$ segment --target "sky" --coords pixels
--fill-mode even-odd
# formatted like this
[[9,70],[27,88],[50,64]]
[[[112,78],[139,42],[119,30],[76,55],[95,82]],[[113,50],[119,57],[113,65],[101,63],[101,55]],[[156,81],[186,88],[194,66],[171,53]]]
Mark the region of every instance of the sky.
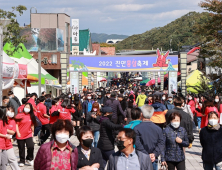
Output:
[[133,0],[34,0],[0,0],[0,9],[10,11],[12,6],[23,5],[27,6],[27,11],[25,11],[23,15],[18,17],[18,21],[23,27],[24,23],[28,25],[30,21],[30,7],[36,7],[38,13],[65,13],[69,15],[71,19],[80,19],[80,29],[88,29],[89,27],[91,33],[121,34],[126,35],[140,34],[153,28],[157,27],[161,27],[188,13],[192,11],[203,12],[202,8],[197,5],[202,0]]

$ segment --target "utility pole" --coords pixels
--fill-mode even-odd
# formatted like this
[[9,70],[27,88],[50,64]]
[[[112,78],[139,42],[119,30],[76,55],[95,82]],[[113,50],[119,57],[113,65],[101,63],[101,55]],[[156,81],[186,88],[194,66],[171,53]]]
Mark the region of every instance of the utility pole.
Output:
[[38,79],[39,83],[38,91],[39,95],[38,96],[42,95],[41,94],[41,49],[39,46],[38,51],[38,77],[39,81]]
[[2,81],[3,83],[2,79],[2,75],[3,61],[3,28],[4,27],[0,26],[0,67],[1,65],[0,70],[0,84],[1,82],[0,87],[0,106],[2,106]]

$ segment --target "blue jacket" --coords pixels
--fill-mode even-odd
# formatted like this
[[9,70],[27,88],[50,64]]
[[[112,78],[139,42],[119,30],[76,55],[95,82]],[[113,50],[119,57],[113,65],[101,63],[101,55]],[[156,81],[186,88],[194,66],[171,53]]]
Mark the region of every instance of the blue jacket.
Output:
[[[184,154],[183,147],[187,147],[189,146],[189,142],[188,137],[186,130],[182,127],[180,127],[177,129],[173,128],[171,125],[168,125],[163,131],[164,147],[164,148],[161,153],[161,161],[163,162],[165,161],[180,162],[185,160],[185,156]],[[176,137],[178,137],[182,139],[182,143],[180,143],[180,144],[175,141]]]
[[165,105],[168,111],[169,110],[174,109],[175,106],[173,104],[172,105],[168,99],[165,103]]
[[[89,101],[87,100],[85,100],[82,105],[83,107],[83,112],[85,115],[85,117],[88,113],[88,105]],[[92,100],[90,100],[90,101],[93,106],[94,101]]]
[[157,159],[164,147],[163,137],[163,133],[161,128],[150,121],[144,121],[142,122],[134,128],[134,130],[136,133],[136,139],[135,146],[136,144],[136,149],[146,154],[149,154],[154,153],[156,158]]
[[130,122],[129,123],[129,124],[124,126],[124,128],[128,128],[135,129],[133,128],[138,125],[143,121],[139,120],[135,120]]
[[163,104],[158,102],[154,102],[156,103],[152,104],[152,108],[153,107],[155,112],[161,112],[167,110],[166,106]]

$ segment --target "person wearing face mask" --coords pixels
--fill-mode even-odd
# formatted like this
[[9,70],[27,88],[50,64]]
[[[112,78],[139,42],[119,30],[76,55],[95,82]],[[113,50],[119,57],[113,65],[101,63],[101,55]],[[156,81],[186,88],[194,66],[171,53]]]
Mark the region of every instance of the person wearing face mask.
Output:
[[214,99],[210,97],[206,97],[206,99],[203,106],[202,111],[203,116],[202,119],[201,124],[201,128],[206,127],[208,124],[208,114],[213,111],[217,113],[219,117],[219,113],[217,109],[214,105]]
[[164,148],[161,153],[161,159],[162,165],[168,165],[168,170],[175,170],[175,168],[178,170],[185,170],[185,156],[184,152],[183,147],[187,147],[189,146],[189,142],[188,137],[186,130],[182,127],[180,126],[181,116],[179,113],[175,112],[169,116],[170,123],[163,131],[164,144]]
[[214,167],[217,170],[221,170],[222,164],[222,126],[221,128],[218,122],[219,122],[219,117],[218,113],[213,111],[208,114],[208,125],[200,130],[200,142],[203,149],[202,150],[202,154],[203,166],[204,170],[213,170]]
[[88,113],[86,117],[86,121],[87,121],[90,128],[92,129],[94,138],[93,146],[96,147],[97,147],[98,142],[99,138],[100,123],[99,122],[101,115],[100,109],[99,108],[99,104],[95,102],[92,107],[92,108],[91,112]]
[[80,128],[77,133],[77,137],[80,143],[78,147],[77,145],[78,153],[78,161],[77,170],[83,170],[87,169],[92,170],[104,170],[104,168],[102,156],[101,152],[98,148],[92,147],[93,139],[93,133],[92,129],[88,126],[84,126]]
[[219,112],[220,122],[219,122],[221,126],[222,124],[222,106],[221,101],[219,95],[216,95],[215,98],[214,104],[216,108],[217,108]]
[[12,136],[15,134],[16,130],[16,123],[14,117],[15,116],[14,109],[13,107],[9,106],[8,108],[7,106],[7,110],[6,114],[8,122],[9,123],[6,123],[7,132],[7,135],[11,136],[10,137],[10,139],[6,139],[5,142],[6,149],[5,147],[5,149],[7,154],[8,162],[10,166],[13,170],[20,170],[19,166],[18,165],[17,158],[14,152],[13,146],[11,140]]
[[89,92],[88,91],[86,98],[87,98],[83,103],[83,114],[85,117],[84,122],[85,126],[87,124],[86,119],[87,114],[92,110],[92,106],[94,102],[92,99],[92,94]]
[[7,96],[3,96],[2,100],[6,107],[7,106],[13,106],[11,107],[15,108],[15,115],[17,115],[17,111],[19,107],[18,103],[12,98],[10,98]]
[[103,106],[105,106],[106,102],[109,100],[110,100],[111,95],[110,91],[107,91],[104,98],[103,102]]
[[59,119],[53,124],[51,129],[52,135],[54,140],[51,141],[42,145],[39,149],[35,158],[34,165],[34,170],[42,170],[57,169],[61,170],[64,169],[75,170],[77,169],[78,159],[78,152],[77,147],[72,144],[69,140],[73,133],[73,128],[72,123],[68,120],[63,120]]
[[8,161],[7,160],[7,154],[6,145],[6,141],[11,139],[10,135],[7,134],[7,126],[8,120],[6,114],[7,110],[6,107],[2,106],[0,106],[0,169],[2,170],[6,170],[6,165]]
[[104,106],[102,109],[102,114],[103,114],[99,121],[100,123],[100,136],[97,147],[101,150],[102,154],[104,167],[105,167],[110,155],[114,153],[114,142],[113,131],[120,129],[124,126],[116,124],[115,124],[111,121],[113,112],[112,108],[108,106]]
[[162,96],[162,104],[164,104],[165,105],[167,97],[166,93],[165,95],[164,93]]
[[119,151],[113,154],[109,157],[109,162],[107,166],[107,170],[120,170],[128,168],[126,169],[128,170],[153,170],[153,168],[151,160],[149,156],[149,155],[146,154],[140,151],[135,149],[133,145],[135,144],[136,138],[136,134],[133,129],[128,128],[124,128],[126,129],[121,129],[118,134],[116,140],[117,147]]
[[168,99],[165,103],[166,108],[169,110],[173,109],[174,108],[173,101],[173,96],[174,95],[170,94],[168,95]]
[[193,96],[189,94],[188,96],[187,105],[189,105],[192,113],[193,113],[194,116],[195,113],[195,107],[196,109],[195,104],[194,97]]
[[14,99],[17,103],[20,107],[21,105],[21,104],[19,100],[14,94],[12,91],[9,91],[8,93],[8,97]]
[[[37,125],[35,116],[34,114],[32,105],[30,103],[26,103],[28,104],[25,104],[23,113],[20,113],[15,117],[17,121],[16,128],[16,137],[18,145],[20,161],[19,162],[19,166],[22,167],[23,167],[25,163],[29,165],[29,166],[33,166],[34,150],[33,136],[34,130],[34,126],[36,126]],[[25,145],[27,148],[27,155],[25,160],[25,158]]]

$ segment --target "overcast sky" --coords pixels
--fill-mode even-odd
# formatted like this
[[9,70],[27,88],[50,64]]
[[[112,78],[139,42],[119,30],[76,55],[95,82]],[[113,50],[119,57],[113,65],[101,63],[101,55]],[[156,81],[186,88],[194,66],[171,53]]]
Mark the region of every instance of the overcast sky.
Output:
[[31,7],[36,7],[39,13],[65,13],[69,15],[73,19],[80,19],[80,29],[85,29],[89,28],[92,33],[120,34],[130,35],[142,33],[155,27],[159,27],[163,26],[180,17],[191,11],[202,12],[203,10],[198,6],[199,0],[34,0],[0,0],[0,9],[9,10],[12,6],[21,5],[25,5],[28,9],[23,16],[17,18],[20,24],[20,25],[29,24],[30,20],[30,11],[29,13]]

